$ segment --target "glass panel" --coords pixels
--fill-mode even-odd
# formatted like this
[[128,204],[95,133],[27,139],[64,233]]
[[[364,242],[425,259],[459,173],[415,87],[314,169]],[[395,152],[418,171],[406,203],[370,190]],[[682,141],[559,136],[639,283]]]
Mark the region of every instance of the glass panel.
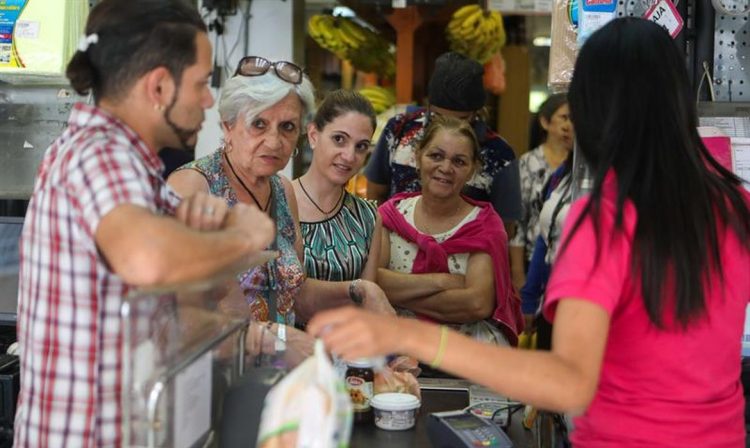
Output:
[[[222,418],[222,407],[226,391],[240,380],[251,374],[262,384],[274,384],[305,358],[305,354],[278,340],[275,327],[269,328],[265,323],[249,322],[244,299],[236,280],[236,274],[268,261],[275,256],[275,252],[264,252],[250,260],[238,264],[214,277],[201,282],[140,291],[125,300],[121,310],[123,326],[123,446],[166,447],[171,446],[200,446],[216,438]],[[247,403],[257,407],[261,403]]]

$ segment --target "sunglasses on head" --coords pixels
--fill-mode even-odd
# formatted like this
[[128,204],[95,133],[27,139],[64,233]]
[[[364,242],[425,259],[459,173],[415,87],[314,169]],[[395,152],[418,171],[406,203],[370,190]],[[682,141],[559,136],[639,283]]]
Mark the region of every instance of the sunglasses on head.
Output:
[[301,84],[303,79],[303,69],[296,64],[286,61],[280,61],[272,62],[262,57],[254,56],[246,56],[241,59],[235,72],[235,76],[239,75],[248,77],[253,76],[261,76],[268,72],[272,67],[275,73],[280,79],[293,84]]

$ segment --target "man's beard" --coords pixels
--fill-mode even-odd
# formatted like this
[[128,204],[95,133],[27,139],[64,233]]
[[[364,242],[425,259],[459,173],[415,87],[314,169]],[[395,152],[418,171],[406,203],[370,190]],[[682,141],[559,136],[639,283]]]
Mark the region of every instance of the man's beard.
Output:
[[163,114],[163,116],[166,122],[180,141],[181,148],[188,151],[193,151],[197,143],[197,138],[195,143],[191,144],[189,142],[190,138],[196,135],[200,131],[201,127],[190,129],[183,128],[176,124],[170,117],[171,112],[176,104],[178,95],[175,92],[172,102],[168,105]]

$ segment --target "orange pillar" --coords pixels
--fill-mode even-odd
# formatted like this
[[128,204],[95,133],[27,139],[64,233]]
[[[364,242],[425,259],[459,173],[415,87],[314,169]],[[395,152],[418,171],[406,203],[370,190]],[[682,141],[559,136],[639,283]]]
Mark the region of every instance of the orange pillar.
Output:
[[397,33],[396,52],[396,100],[400,104],[413,102],[413,86],[414,42],[414,36],[416,29],[422,24],[423,19],[417,7],[413,5],[405,8],[395,8],[391,14],[385,17]]

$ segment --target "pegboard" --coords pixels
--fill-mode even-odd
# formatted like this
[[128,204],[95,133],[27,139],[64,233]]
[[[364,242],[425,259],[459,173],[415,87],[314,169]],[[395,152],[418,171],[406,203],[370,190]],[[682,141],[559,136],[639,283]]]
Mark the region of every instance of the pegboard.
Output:
[[719,14],[718,10],[715,19],[714,44],[714,89],[716,101],[731,102],[750,102],[750,22],[747,15],[737,16]]
[[[617,17],[643,17],[651,6],[656,3],[656,0],[618,0],[618,3],[616,11]],[[676,7],[680,0],[674,1]]]

